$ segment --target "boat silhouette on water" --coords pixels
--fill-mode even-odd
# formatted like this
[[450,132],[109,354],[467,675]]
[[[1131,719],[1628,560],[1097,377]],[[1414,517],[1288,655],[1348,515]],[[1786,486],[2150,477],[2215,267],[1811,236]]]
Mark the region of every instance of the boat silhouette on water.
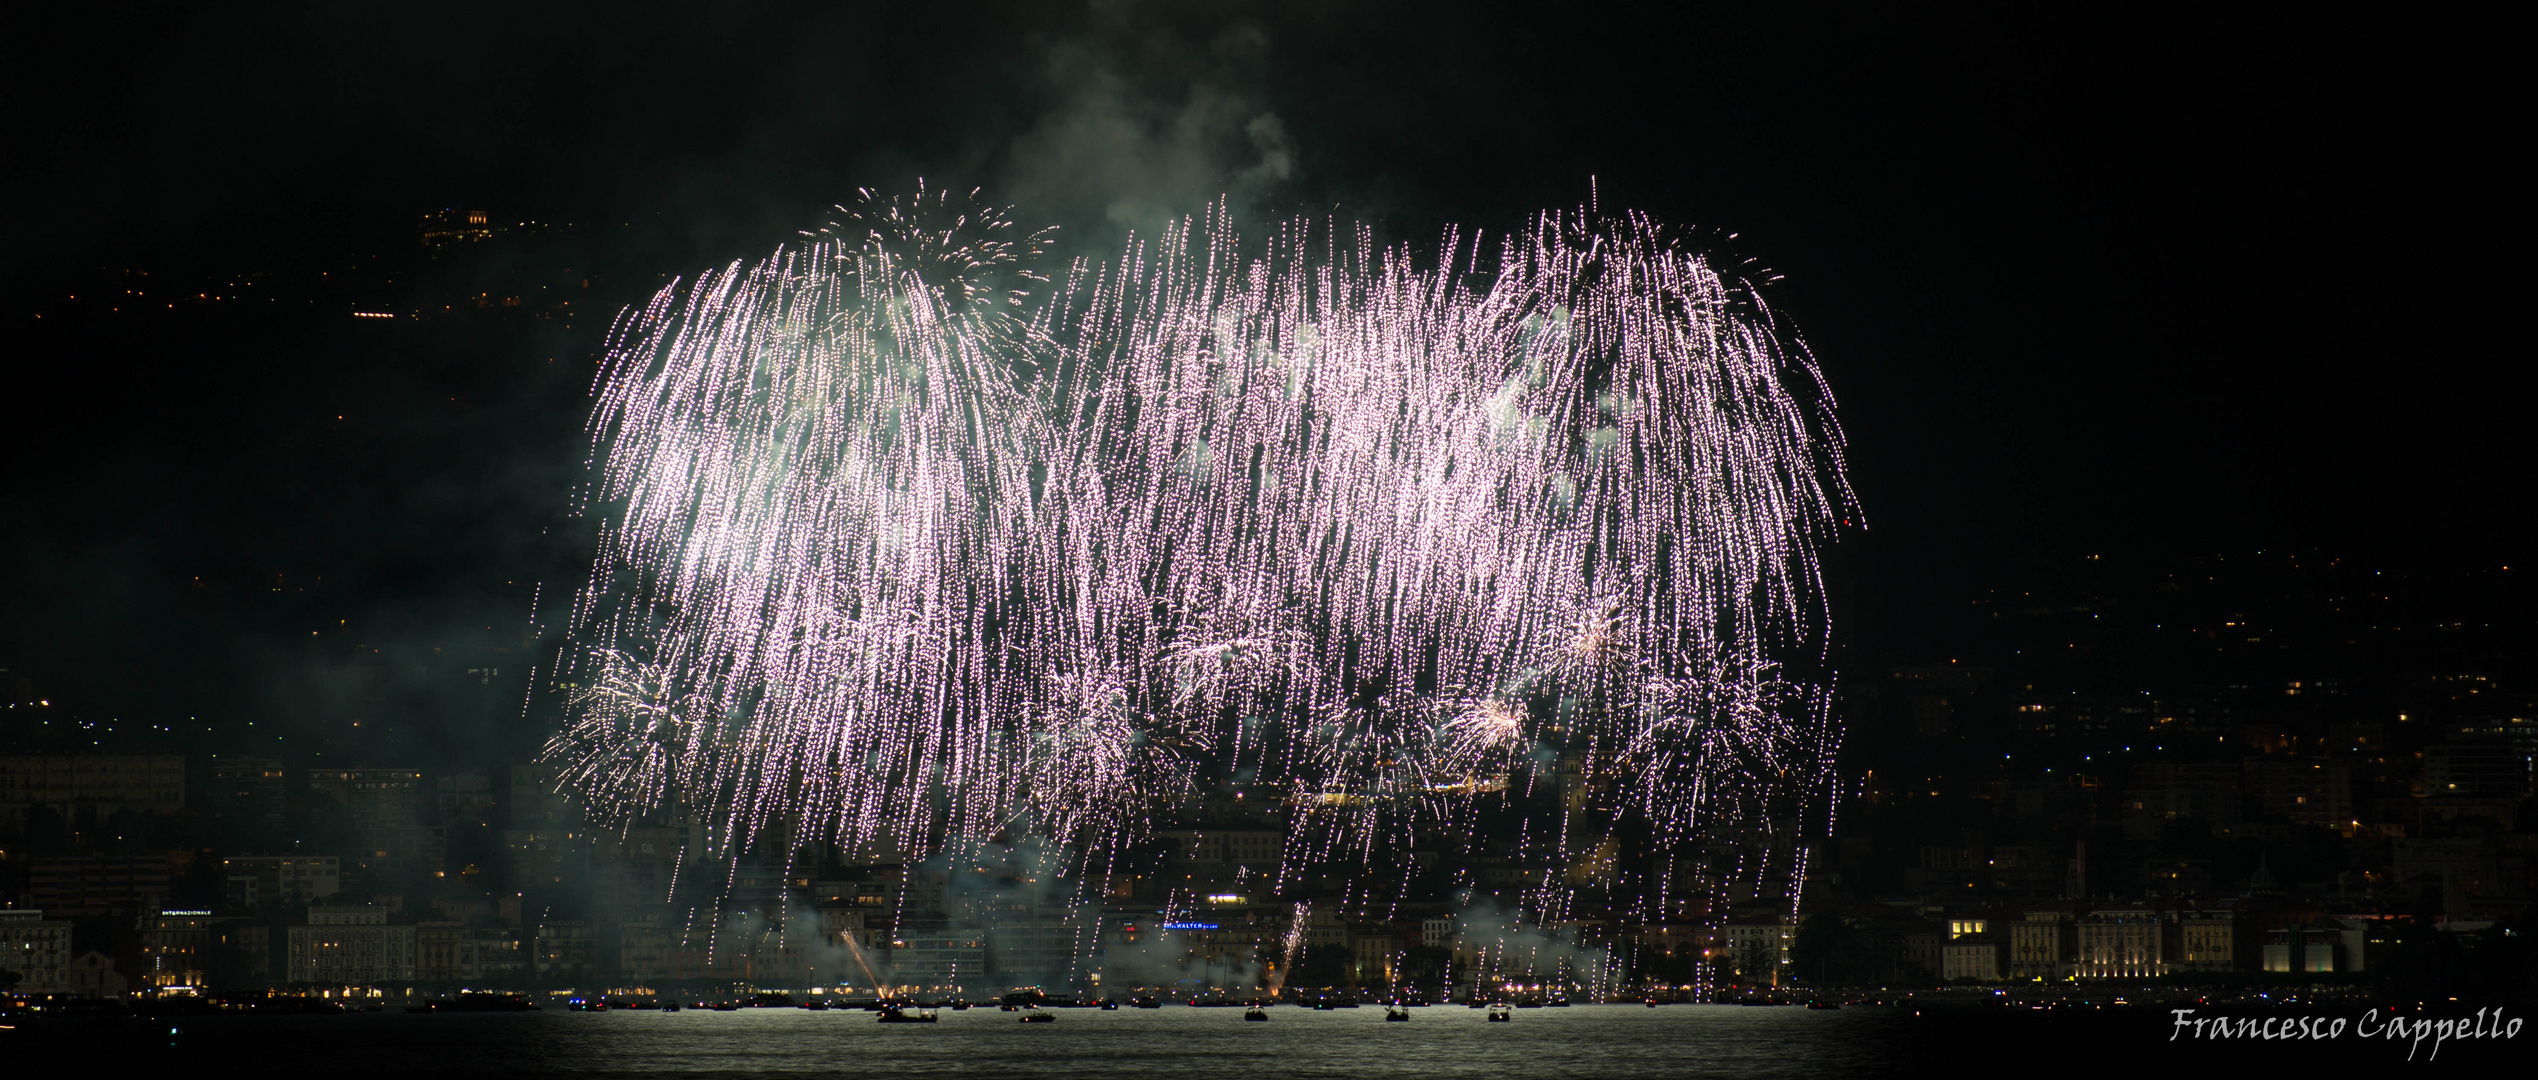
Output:
[[1489,1004],[1486,1018],[1487,1022],[1509,1022],[1511,1018],[1511,1011],[1509,1006],[1503,1003]]

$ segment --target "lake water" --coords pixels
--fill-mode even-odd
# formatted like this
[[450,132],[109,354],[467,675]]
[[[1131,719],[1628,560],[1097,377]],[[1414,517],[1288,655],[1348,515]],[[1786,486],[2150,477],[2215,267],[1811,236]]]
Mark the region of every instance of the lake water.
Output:
[[[225,1016],[102,1024],[26,1025],[0,1035],[0,1059],[39,1067],[27,1076],[248,1069],[282,1075],[610,1075],[670,1077],[794,1074],[828,1077],[1165,1077],[1210,1079],[1283,1077],[1863,1077],[2002,1072],[2019,1075],[2113,1061],[2146,1065],[2206,1066],[2260,1052],[2273,1062],[2404,1064],[2394,1048],[2348,1042],[2221,1047],[2168,1043],[2162,1016],[2140,1013],[2042,1027],[2013,1017],[1915,1017],[1897,1010],[1608,1005],[1518,1011],[1510,1023],[1487,1024],[1481,1011],[1457,1007],[1415,1008],[1408,1023],[1386,1023],[1380,1007],[1321,1012],[1275,1007],[1268,1023],[1243,1022],[1240,1009],[1060,1010],[1054,1023],[1030,1025],[992,1007],[943,1013],[934,1025],[881,1025],[867,1012],[785,1010],[407,1015],[398,1012],[305,1017]],[[2466,1064],[2470,1054],[2454,1046],[2438,1065]]]

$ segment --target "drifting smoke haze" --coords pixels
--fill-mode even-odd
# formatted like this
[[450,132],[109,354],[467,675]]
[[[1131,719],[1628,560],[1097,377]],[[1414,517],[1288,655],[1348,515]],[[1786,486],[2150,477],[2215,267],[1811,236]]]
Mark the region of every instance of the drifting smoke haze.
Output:
[[1537,992],[1580,986],[1590,1000],[1615,991],[1625,979],[1624,960],[1611,949],[1581,944],[1569,934],[1546,926],[1522,910],[1484,899],[1474,899],[1456,912],[1456,939],[1471,956],[1463,987],[1457,987],[1475,1001],[1502,987],[1525,987]]
[[1046,54],[1044,88],[1059,103],[1011,143],[998,172],[996,191],[1049,220],[1069,222],[1088,244],[1114,249],[1127,230],[1151,235],[1222,194],[1247,212],[1269,204],[1297,175],[1296,156],[1283,121],[1252,92],[1273,45],[1257,26],[1237,25],[1217,32],[1201,45],[1163,32],[1121,41],[1117,35],[1089,36],[1060,43]]

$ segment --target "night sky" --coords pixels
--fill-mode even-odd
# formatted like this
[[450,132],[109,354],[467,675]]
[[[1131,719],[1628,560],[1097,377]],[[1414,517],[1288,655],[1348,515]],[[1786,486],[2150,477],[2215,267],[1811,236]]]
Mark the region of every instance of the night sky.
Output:
[[[565,501],[581,467],[589,369],[612,311],[662,279],[766,252],[859,188],[976,187],[1089,254],[1223,193],[1247,222],[1295,212],[1366,218],[1388,239],[1427,244],[1448,223],[1495,231],[1589,195],[1705,231],[1718,251],[1784,276],[1764,293],[1813,347],[1839,400],[1867,525],[1835,554],[1840,631],[1864,662],[1924,659],[1923,609],[2089,552],[2146,560],[2284,547],[2403,569],[2511,564],[2526,490],[2507,316],[2516,284],[2487,268],[2526,231],[2508,172],[2501,34],[2490,27],[2333,21],[2318,14],[2027,7],[1945,15],[1903,8],[1816,13],[1688,4],[1601,14],[1559,6],[1103,3],[1085,5],[279,5],[241,16],[190,5],[59,6],[19,18],[6,40],[10,240],[0,254],[13,325],[0,530],[0,696],[34,692],[127,724],[343,723],[342,655],[518,649],[533,591],[558,604],[589,555]],[[590,315],[346,326],[349,302],[437,298],[582,279]],[[500,257],[429,261],[415,239],[420,214],[452,205],[571,227]],[[68,298],[131,285],[130,270],[205,290],[249,272],[287,301],[239,314],[203,304],[145,319]],[[442,741],[476,739],[519,718],[436,684],[389,719]]]

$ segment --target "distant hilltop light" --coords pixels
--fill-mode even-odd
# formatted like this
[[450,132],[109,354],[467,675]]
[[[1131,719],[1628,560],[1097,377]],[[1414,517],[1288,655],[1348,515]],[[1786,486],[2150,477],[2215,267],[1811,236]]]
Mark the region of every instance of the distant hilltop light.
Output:
[[457,244],[483,241],[503,229],[491,223],[489,212],[481,210],[444,209],[423,215],[420,236],[422,247],[435,250]]

